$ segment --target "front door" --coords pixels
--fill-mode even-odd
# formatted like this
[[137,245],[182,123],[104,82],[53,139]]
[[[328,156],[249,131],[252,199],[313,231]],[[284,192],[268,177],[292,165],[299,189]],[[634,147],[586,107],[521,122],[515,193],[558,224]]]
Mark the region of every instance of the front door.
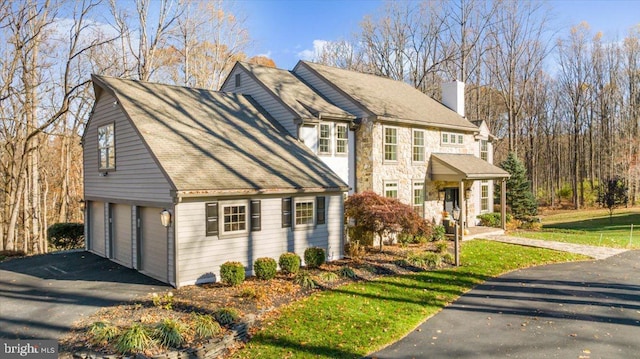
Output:
[[460,208],[459,203],[459,188],[445,188],[445,193],[444,210],[448,212],[448,213],[452,213],[453,209],[456,207]]

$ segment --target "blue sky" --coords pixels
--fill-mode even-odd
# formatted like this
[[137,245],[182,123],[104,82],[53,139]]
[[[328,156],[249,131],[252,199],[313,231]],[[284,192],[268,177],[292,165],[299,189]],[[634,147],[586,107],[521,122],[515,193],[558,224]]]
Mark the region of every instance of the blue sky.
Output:
[[[291,69],[297,61],[313,50],[315,40],[336,40],[348,38],[359,29],[359,24],[365,15],[372,15],[381,11],[384,2],[378,0],[241,0],[238,4],[247,17],[246,25],[254,42],[250,55],[266,55],[273,59],[280,68]],[[570,27],[584,21],[589,23],[593,31],[602,31],[607,39],[614,41],[625,36],[629,28],[640,23],[640,0],[553,0],[548,2],[554,16],[554,26],[561,35],[565,35]]]

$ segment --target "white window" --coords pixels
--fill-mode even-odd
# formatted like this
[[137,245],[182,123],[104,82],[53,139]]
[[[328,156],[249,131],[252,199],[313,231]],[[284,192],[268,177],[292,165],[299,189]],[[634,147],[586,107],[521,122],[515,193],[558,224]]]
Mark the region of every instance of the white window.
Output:
[[489,181],[485,180],[484,179],[481,183],[481,211],[484,212],[488,212],[489,210]]
[[486,161],[488,161],[488,141],[486,140],[481,140],[480,143],[480,158]]
[[336,145],[335,143],[336,154],[347,154],[348,129],[346,124],[336,124],[336,134],[335,139]]
[[417,213],[421,216],[423,216],[424,208],[424,181],[413,181],[413,198],[412,202],[414,210]]
[[229,203],[231,204],[222,204],[222,214],[223,218],[222,227],[222,233],[226,234],[231,233],[241,233],[247,231],[247,221],[248,217],[247,204]]
[[398,141],[397,134],[397,128],[385,127],[384,130],[384,161],[397,161],[397,145]]
[[98,141],[99,163],[99,169],[104,170],[115,169],[115,142],[114,123],[98,127]]
[[318,149],[319,153],[325,154],[329,154],[331,151],[330,145],[331,139],[331,128],[330,124],[323,123],[319,125],[319,145]]
[[295,225],[298,226],[313,225],[315,216],[314,215],[314,199],[296,199],[295,204]]
[[398,182],[396,181],[385,181],[384,184],[384,196],[390,198],[398,198]]
[[414,162],[423,162],[425,159],[425,132],[422,130],[413,130],[413,151],[412,158]]
[[464,144],[464,136],[465,135],[448,132],[442,132],[441,135],[441,143],[444,144],[451,144],[460,145]]

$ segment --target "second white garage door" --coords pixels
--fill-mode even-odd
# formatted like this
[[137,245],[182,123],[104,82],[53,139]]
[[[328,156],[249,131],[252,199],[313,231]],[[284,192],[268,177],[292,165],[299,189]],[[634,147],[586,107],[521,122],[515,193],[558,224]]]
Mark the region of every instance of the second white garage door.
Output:
[[139,247],[140,252],[139,254],[140,262],[138,268],[141,272],[149,276],[165,282],[168,280],[167,265],[168,260],[167,255],[167,229],[161,223],[160,216],[161,208],[147,207],[139,207],[140,230]]

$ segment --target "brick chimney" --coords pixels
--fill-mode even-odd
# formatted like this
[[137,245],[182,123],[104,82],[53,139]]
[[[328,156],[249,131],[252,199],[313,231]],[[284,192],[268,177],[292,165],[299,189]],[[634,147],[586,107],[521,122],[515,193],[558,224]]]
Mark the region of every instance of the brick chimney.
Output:
[[442,84],[442,103],[446,106],[460,115],[464,117],[465,115],[465,110],[464,89],[465,85],[462,81],[455,81]]

